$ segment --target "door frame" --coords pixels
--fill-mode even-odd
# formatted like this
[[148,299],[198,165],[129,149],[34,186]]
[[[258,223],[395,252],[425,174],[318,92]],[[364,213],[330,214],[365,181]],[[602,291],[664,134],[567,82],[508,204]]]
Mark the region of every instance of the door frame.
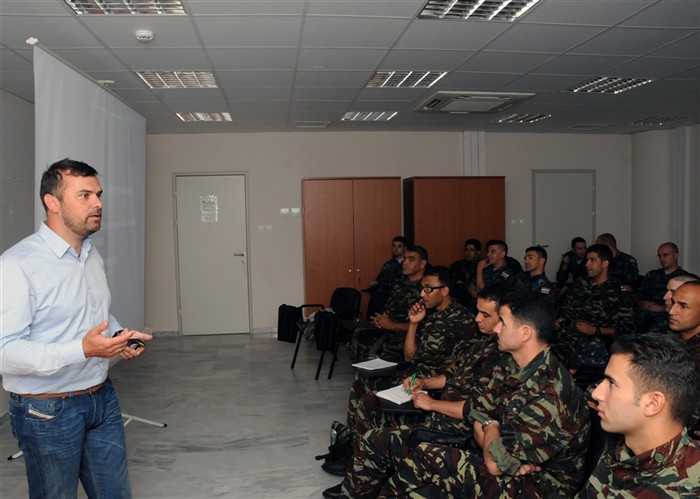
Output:
[[252,291],[250,241],[249,204],[249,194],[248,173],[243,171],[224,172],[172,172],[172,191],[174,234],[175,258],[176,282],[177,310],[178,332],[179,336],[183,336],[181,305],[181,285],[179,259],[179,240],[177,210],[177,200],[176,189],[178,177],[199,177],[222,176],[242,176],[244,181],[245,205],[246,258],[246,269],[248,285],[247,287],[248,295],[248,334],[253,334],[252,297]]

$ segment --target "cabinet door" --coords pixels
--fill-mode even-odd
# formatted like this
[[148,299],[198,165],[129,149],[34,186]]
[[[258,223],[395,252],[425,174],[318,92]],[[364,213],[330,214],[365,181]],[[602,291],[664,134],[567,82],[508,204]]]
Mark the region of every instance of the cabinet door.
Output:
[[302,181],[304,249],[305,303],[321,303],[328,306],[333,290],[338,287],[354,287],[353,198],[353,187],[351,179],[306,179]]
[[354,223],[354,257],[355,263],[354,286],[360,290],[368,287],[370,282],[376,277],[383,263],[391,257],[391,242],[394,236],[401,235],[401,186],[399,178],[353,179]]
[[[489,239],[498,239],[505,240],[505,183],[503,177],[469,177],[460,180],[461,192],[461,226],[462,242],[468,238],[476,238],[480,240],[483,246]],[[482,254],[485,254],[485,248],[482,248]]]

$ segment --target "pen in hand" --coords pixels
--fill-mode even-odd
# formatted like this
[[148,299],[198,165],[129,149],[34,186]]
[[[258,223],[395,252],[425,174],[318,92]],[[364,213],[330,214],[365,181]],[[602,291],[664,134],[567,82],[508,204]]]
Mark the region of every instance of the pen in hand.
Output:
[[407,390],[407,394],[411,395],[412,388],[416,378],[416,374],[415,372],[412,376],[411,381]]

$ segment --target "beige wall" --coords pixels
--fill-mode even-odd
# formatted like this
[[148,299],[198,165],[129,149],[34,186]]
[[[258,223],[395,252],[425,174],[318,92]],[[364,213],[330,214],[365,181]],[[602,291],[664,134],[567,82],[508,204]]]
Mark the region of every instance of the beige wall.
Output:
[[[176,276],[173,221],[172,174],[176,172],[247,172],[249,193],[250,263],[251,267],[253,323],[254,330],[268,330],[276,325],[277,307],[282,303],[303,304],[303,259],[301,218],[280,216],[280,208],[301,207],[301,178],[306,177],[459,175],[462,171],[462,133],[312,133],[150,135],[147,144],[146,222],[146,325],[157,331],[173,331],[178,329],[176,310]],[[257,231],[262,226],[272,225],[272,231]]]
[[[612,232],[616,237],[620,248],[627,252],[631,251],[631,151],[629,135],[528,134],[486,133],[486,175],[506,175],[506,236],[511,256],[519,259],[527,247],[533,244],[532,203],[532,169],[594,169],[596,173],[596,232]],[[525,224],[511,225],[510,219],[525,220]],[[557,258],[552,258],[550,270],[560,263]],[[565,235],[569,241],[573,235]]]

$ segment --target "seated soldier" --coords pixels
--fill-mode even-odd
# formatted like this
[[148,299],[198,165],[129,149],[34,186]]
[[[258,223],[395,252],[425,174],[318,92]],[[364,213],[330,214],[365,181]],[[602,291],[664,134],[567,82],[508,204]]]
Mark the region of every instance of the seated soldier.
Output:
[[375,310],[367,312],[372,316],[374,313],[383,311],[392,289],[395,284],[403,279],[402,263],[408,242],[406,238],[402,236],[395,236],[392,241],[392,257],[383,264],[376,279],[371,282],[369,286],[369,291],[372,297],[372,302]]
[[586,267],[588,278],[582,279],[571,285],[565,297],[560,310],[560,318],[556,321],[558,337],[554,350],[569,368],[580,370],[574,376],[582,388],[599,379],[609,358],[609,353],[604,339],[611,340],[614,336],[633,332],[632,309],[631,299],[628,293],[622,292],[620,282],[609,277],[608,270],[613,257],[608,247],[602,244],[594,244],[587,249],[587,260]]
[[398,372],[390,378],[359,378],[353,382],[349,396],[347,421],[350,425],[355,420],[361,397],[366,394],[401,383],[408,373],[423,377],[442,372],[452,364],[474,344],[480,340],[474,324],[474,317],[461,305],[450,298],[450,286],[455,286],[447,267],[434,267],[425,274],[422,280],[421,300],[413,305],[409,311],[409,327],[405,340],[404,359],[410,363],[407,369]]
[[636,293],[637,300],[634,309],[634,319],[637,332],[664,332],[667,325],[667,314],[664,302],[664,296],[667,291],[667,285],[669,280],[676,277],[689,274],[678,265],[679,252],[676,243],[667,242],[659,246],[657,253],[661,268],[653,270],[647,273]]
[[562,255],[562,261],[556,275],[556,280],[560,287],[564,287],[567,283],[574,282],[580,277],[585,276],[586,250],[587,246],[584,238],[576,237],[571,240],[571,250]]
[[639,276],[638,265],[636,259],[632,256],[617,249],[616,239],[611,233],[605,233],[598,236],[596,240],[596,244],[603,244],[609,247],[613,257],[611,263],[609,272],[611,277],[621,282],[627,292],[633,290],[637,287],[637,283]]
[[[408,455],[407,443],[418,426],[458,434],[470,433],[471,429],[465,415],[469,414],[472,400],[478,395],[478,389],[488,383],[502,355],[498,348],[497,339],[493,330],[499,322],[498,313],[499,301],[503,295],[503,285],[494,285],[481,291],[477,300],[478,313],[475,320],[482,335],[477,343],[458,360],[454,368],[450,367],[442,373],[428,377],[415,378],[411,376],[404,379],[403,384],[408,391],[412,386],[414,405],[427,411],[418,417],[418,421],[408,426],[404,418],[390,418],[381,411],[378,397],[374,394],[367,394],[362,397],[359,410],[354,422],[348,422],[355,437],[355,451],[360,437],[369,430],[386,426],[391,422],[402,425],[387,428],[386,434],[391,433],[391,441],[404,449],[394,451]],[[324,497],[338,497],[341,490],[341,484],[324,492]],[[442,389],[439,398],[435,399],[420,390]]]
[[355,362],[366,360],[369,355],[375,356],[381,351],[385,360],[400,360],[402,356],[403,339],[408,328],[408,309],[419,299],[421,283],[427,264],[427,251],[421,246],[414,245],[406,247],[402,267],[404,278],[395,284],[387,301],[383,312],[375,314],[368,322],[355,329],[347,348],[351,359]]
[[[583,457],[586,451],[589,429],[589,412],[583,393],[578,389],[567,371],[550,351],[549,342],[552,336],[554,314],[550,303],[543,295],[517,293],[504,298],[499,309],[500,321],[496,328],[499,349],[510,355],[503,355],[491,378],[472,402],[468,416],[478,450],[470,450],[422,442],[407,457],[391,455],[381,460],[363,462],[364,452],[370,450],[381,431],[373,430],[363,436],[352,469],[354,481],[345,480],[342,497],[370,496],[381,487],[378,497],[424,497],[543,498],[572,496],[583,481]],[[385,476],[395,469],[391,478],[382,485],[382,472]],[[393,442],[386,442],[386,448],[393,449]],[[431,495],[421,495],[430,487]]]
[[508,256],[508,246],[503,240],[491,240],[486,243],[487,253],[486,258],[479,261],[477,265],[475,282],[477,291],[479,291],[488,285],[499,283],[504,283],[513,286],[518,275],[522,270],[519,263]]
[[595,469],[577,498],[584,499],[619,497],[651,497],[700,498],[700,445],[689,437],[685,427],[700,396],[700,379],[697,368],[688,350],[678,338],[671,335],[650,333],[641,335],[630,335],[619,338],[612,345],[612,355],[605,371],[605,378],[592,393],[604,430],[617,435],[617,444],[602,455]]
[[[666,313],[668,314],[672,305],[672,301],[673,293],[682,285],[687,282],[692,282],[699,281],[700,279],[698,276],[689,273],[689,274],[672,278],[668,282],[666,286],[666,292],[663,298]],[[666,321],[668,327],[668,318]]]
[[530,291],[544,294],[554,305],[559,296],[556,285],[551,282],[547,277],[545,273],[545,267],[547,260],[547,253],[545,249],[540,246],[533,246],[526,249],[524,260],[524,272],[518,275],[515,285],[516,289],[526,292]]
[[477,263],[480,259],[481,243],[478,239],[470,238],[465,241],[464,246],[464,259],[453,262],[449,267],[456,282],[456,289],[453,295],[457,301],[470,308],[474,299],[476,298],[476,290],[474,286],[469,285],[475,280]]

